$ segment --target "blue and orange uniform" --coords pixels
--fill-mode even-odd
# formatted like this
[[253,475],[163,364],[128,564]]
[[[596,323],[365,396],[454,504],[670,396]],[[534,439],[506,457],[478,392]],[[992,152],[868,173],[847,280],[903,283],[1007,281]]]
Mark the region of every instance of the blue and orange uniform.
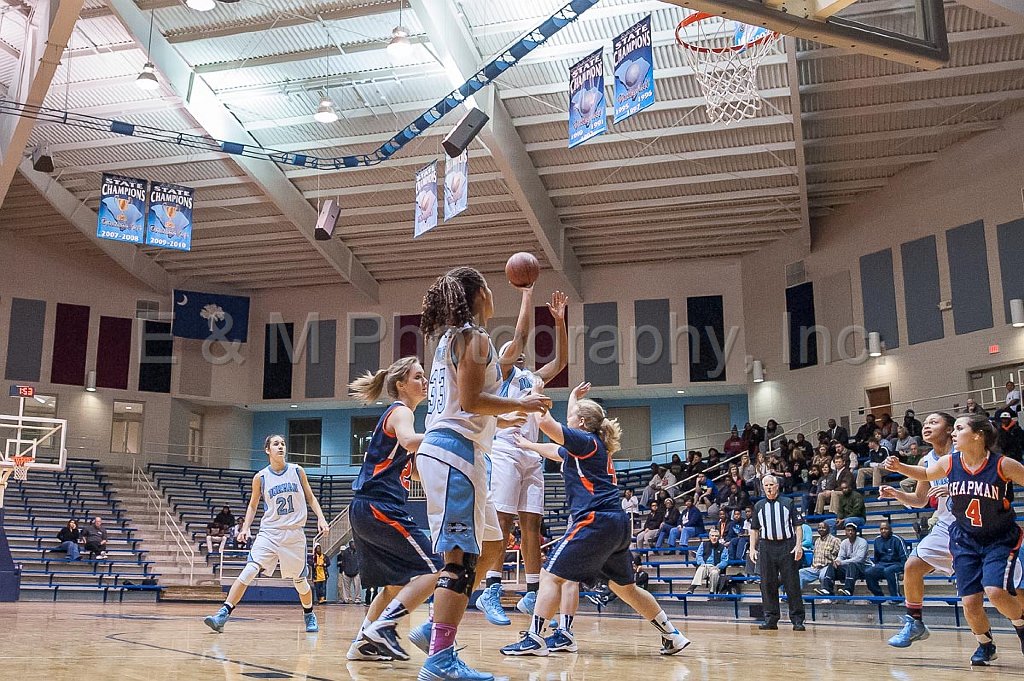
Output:
[[628,515],[622,511],[613,462],[602,440],[595,433],[569,428],[562,425],[563,444],[558,451],[563,460],[561,469],[571,514],[572,521],[565,534],[552,549],[545,569],[556,576],[567,580],[581,582],[601,576],[620,585],[632,584],[634,580],[634,569],[629,549],[631,541],[631,525]]
[[1004,476],[1002,469],[1004,458],[1001,454],[988,453],[982,466],[972,471],[966,465],[960,452],[953,452],[950,456],[948,471],[948,485],[950,508],[956,520],[950,527],[950,547],[959,595],[963,597],[985,591],[983,587],[997,587],[1016,594],[1014,572],[1024,533],[1018,525],[1013,507],[1013,483]]
[[410,453],[401,446],[394,431],[389,429],[388,420],[400,402],[394,402],[382,415],[374,430],[359,474],[353,485],[355,495],[350,507],[349,517],[360,562],[360,576],[364,586],[375,587],[407,584],[414,577],[439,571],[443,565],[440,558],[433,553],[428,536],[416,523],[406,509],[412,460]]

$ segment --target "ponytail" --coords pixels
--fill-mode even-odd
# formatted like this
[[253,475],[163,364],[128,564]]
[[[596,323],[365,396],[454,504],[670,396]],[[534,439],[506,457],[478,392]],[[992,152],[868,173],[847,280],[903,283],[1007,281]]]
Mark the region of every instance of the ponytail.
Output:
[[585,399],[577,401],[577,411],[579,416],[583,421],[583,430],[597,434],[604,444],[609,457],[620,450],[622,430],[617,419],[608,419],[606,413],[601,405],[591,399]]
[[599,426],[598,435],[604,443],[609,457],[610,457],[619,451],[621,446],[621,441],[622,429],[617,419],[612,419],[604,418]]
[[374,373],[367,372],[349,384],[349,392],[350,396],[366,404],[373,404],[385,390],[392,399],[399,399],[397,382],[406,381],[413,367],[420,361],[414,356],[400,358],[386,369],[381,369]]
[[457,267],[436,279],[423,297],[421,316],[421,329],[425,338],[429,338],[437,334],[439,330],[449,326],[459,327],[474,320],[472,306],[478,292],[486,287],[486,281],[478,271],[469,267]]

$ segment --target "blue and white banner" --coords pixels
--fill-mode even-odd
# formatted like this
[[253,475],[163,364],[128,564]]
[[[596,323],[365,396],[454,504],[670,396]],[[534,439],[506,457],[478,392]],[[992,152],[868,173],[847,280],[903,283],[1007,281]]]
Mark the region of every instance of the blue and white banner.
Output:
[[468,204],[468,148],[455,158],[446,158],[444,191],[445,203],[444,221],[447,222],[465,210]]
[[603,48],[600,48],[570,68],[569,72],[570,90],[568,144],[570,149],[597,135],[604,133],[607,129],[604,84]]
[[189,251],[191,247],[192,229],[192,212],[194,197],[194,189],[176,185],[152,182],[150,186],[146,241],[146,245]]
[[103,174],[101,188],[97,227],[97,237],[103,239],[141,244],[144,238],[147,192],[147,181],[139,179],[107,174]]
[[651,17],[649,16],[628,29],[613,40],[613,54],[615,67],[614,108],[614,122],[618,123],[646,108],[655,102],[651,27]]
[[416,192],[414,238],[418,237],[436,227],[438,222],[437,189],[437,162],[435,161],[418,171],[416,175],[415,188]]
[[201,340],[213,339],[217,340],[246,342],[249,318],[249,297],[225,295],[175,289],[173,296],[173,313],[172,336]]

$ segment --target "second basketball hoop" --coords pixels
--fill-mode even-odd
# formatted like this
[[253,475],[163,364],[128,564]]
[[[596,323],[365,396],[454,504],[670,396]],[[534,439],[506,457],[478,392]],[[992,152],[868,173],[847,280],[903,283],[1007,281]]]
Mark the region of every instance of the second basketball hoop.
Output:
[[[772,53],[781,36],[778,32],[759,26],[751,26],[726,20],[704,12],[697,12],[689,16],[678,24],[675,34],[706,98],[706,109],[711,120],[725,124],[755,116],[761,109],[763,102],[757,88],[757,69],[767,55]],[[731,44],[719,46],[723,41],[731,33]],[[727,33],[725,29],[733,25],[736,29]]]

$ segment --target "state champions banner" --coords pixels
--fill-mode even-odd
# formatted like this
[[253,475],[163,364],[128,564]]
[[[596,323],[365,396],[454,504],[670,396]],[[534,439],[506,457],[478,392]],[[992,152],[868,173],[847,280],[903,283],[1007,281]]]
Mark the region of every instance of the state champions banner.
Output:
[[417,172],[415,183],[415,212],[414,239],[436,227],[438,222],[437,189],[437,160]]
[[444,191],[445,201],[444,221],[447,222],[465,210],[468,204],[468,148],[455,158],[446,158]]
[[568,147],[572,148],[607,130],[604,78],[603,47],[586,57],[570,68],[569,73],[570,88],[569,99]]
[[614,122],[617,123],[643,110],[655,102],[651,25],[650,15],[628,29],[613,40],[614,76]]
[[97,238],[139,244],[143,242],[144,236],[148,182],[144,180],[103,173],[102,178],[99,209],[97,215]]
[[192,212],[194,200],[194,190],[187,187],[164,183],[153,182],[150,186],[146,239],[146,245],[161,247],[184,251],[189,251],[191,247],[192,229]]

